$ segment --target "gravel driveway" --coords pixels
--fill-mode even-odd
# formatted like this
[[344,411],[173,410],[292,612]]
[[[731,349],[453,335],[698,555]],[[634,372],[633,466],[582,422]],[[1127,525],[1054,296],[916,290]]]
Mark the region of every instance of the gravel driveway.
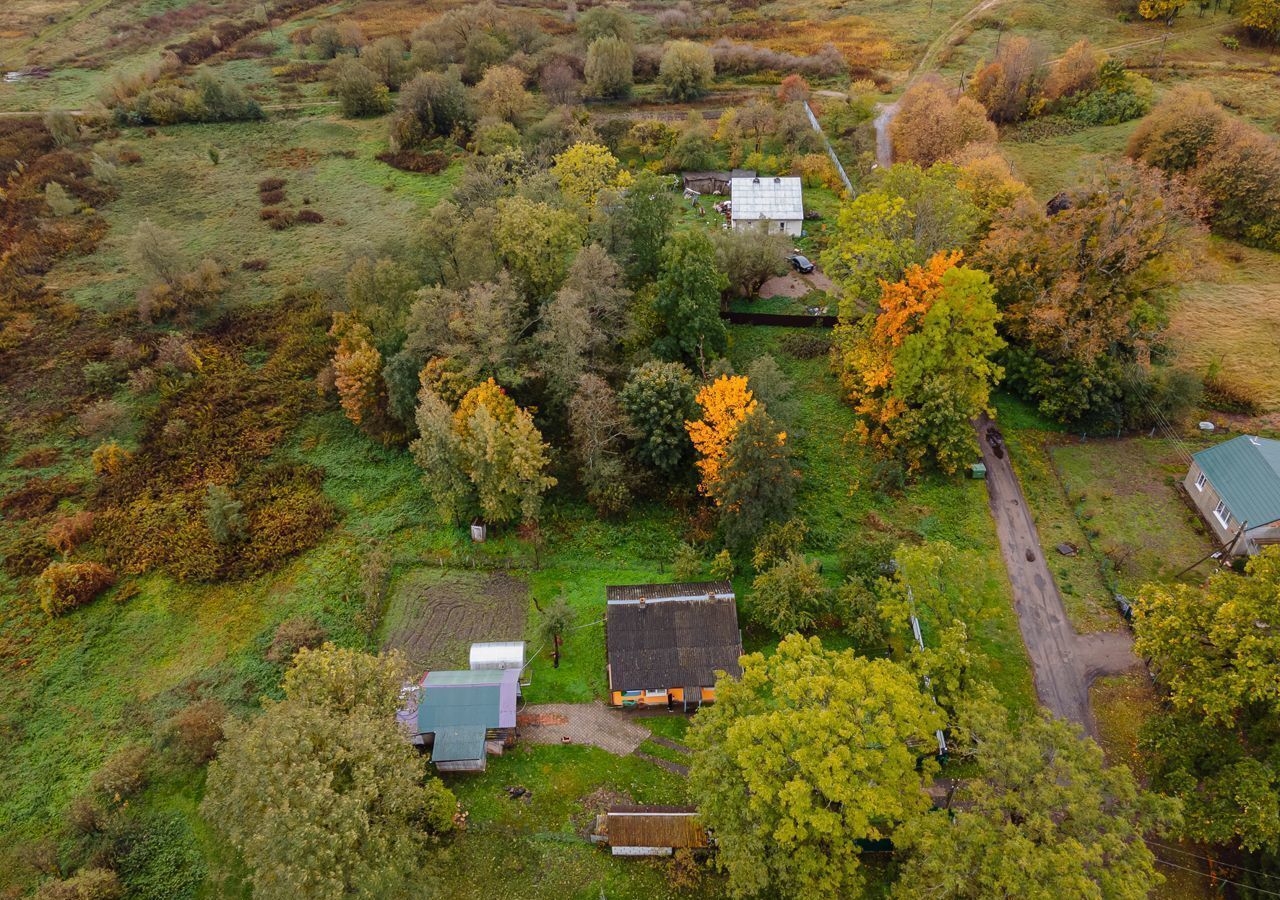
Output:
[[1001,438],[999,452],[988,439],[989,432],[1000,433],[985,416],[976,422],[980,447],[986,467],[989,502],[1012,587],[1022,637],[1032,663],[1035,686],[1041,704],[1058,717],[1079,723],[1096,738],[1097,732],[1089,698],[1089,685],[1099,676],[1117,674],[1141,664],[1132,651],[1132,637],[1126,630],[1079,636],[1069,623],[1060,593],[1044,560],[1038,533]]

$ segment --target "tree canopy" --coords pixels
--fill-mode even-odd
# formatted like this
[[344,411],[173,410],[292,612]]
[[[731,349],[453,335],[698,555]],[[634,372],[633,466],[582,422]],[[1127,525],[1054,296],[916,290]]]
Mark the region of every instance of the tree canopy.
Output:
[[768,892],[784,896],[857,896],[862,885],[859,840],[875,840],[894,834],[898,823],[922,814],[931,804],[925,791],[935,767],[928,761],[918,766],[919,749],[930,745],[943,717],[916,678],[891,660],[867,660],[850,651],[827,651],[819,640],[790,635],[768,659],[758,652],[744,657],[742,678],[721,678],[717,684],[717,703],[700,711],[687,738],[693,754],[688,786],[703,822],[715,832],[719,848],[715,862],[728,873],[730,890],[739,897]]

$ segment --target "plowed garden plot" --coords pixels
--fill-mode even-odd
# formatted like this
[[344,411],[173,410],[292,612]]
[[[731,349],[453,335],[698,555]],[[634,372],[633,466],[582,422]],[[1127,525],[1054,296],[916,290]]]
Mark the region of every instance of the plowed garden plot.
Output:
[[402,576],[394,587],[387,621],[385,647],[403,650],[413,669],[466,668],[469,644],[479,641],[519,640],[523,638],[528,600],[528,587],[524,582],[504,574],[426,569],[419,569]]

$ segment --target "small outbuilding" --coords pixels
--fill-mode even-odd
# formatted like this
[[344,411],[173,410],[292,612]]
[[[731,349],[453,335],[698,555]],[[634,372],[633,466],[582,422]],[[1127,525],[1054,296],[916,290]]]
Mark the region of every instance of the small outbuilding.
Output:
[[731,207],[731,222],[734,229],[764,226],[771,232],[798,236],[802,234],[804,215],[802,182],[799,177],[757,177],[747,178],[732,178],[730,187]]
[[1235,556],[1256,554],[1265,545],[1280,544],[1280,441],[1247,435],[1241,435],[1194,454],[1183,484],[1188,495],[1210,529],[1229,554]]
[[617,707],[672,706],[679,703],[685,711],[715,700],[716,672],[737,676],[741,674],[742,643],[732,585],[727,581],[611,586],[606,588],[605,632],[610,702]]
[[417,686],[417,710],[400,719],[413,735],[413,742],[430,750],[432,763],[441,771],[484,771],[489,753],[500,755],[503,749],[514,745],[519,668],[466,671],[435,671],[427,673]]
[[689,806],[618,806],[610,807],[597,821],[597,829],[605,838],[614,856],[671,856],[676,849],[702,850],[709,846],[706,830],[696,821],[696,808]]

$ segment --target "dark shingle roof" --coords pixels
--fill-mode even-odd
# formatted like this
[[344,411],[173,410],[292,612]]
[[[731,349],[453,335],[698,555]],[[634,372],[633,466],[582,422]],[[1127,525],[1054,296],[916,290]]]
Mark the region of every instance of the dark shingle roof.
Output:
[[715,672],[721,670],[737,677],[741,672],[738,659],[742,652],[735,601],[728,581],[678,584],[607,587],[606,626],[607,649],[613,689],[622,691],[715,685]]
[[1236,519],[1254,528],[1280,519],[1280,441],[1242,435],[1194,454],[1193,458]]

